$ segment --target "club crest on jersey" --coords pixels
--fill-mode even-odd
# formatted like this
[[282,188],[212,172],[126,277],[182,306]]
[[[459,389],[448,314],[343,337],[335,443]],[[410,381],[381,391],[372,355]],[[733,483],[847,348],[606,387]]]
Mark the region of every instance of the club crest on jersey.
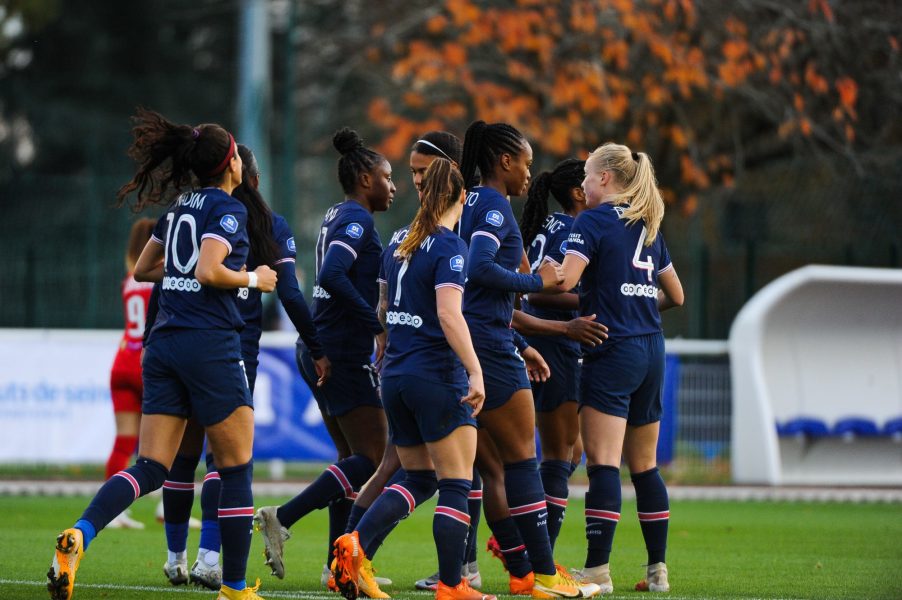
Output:
[[286,243],[288,250],[291,252],[296,252],[296,248],[295,241],[293,237],[289,237]]
[[450,259],[450,268],[452,271],[461,272],[463,271],[464,263],[464,259],[462,255],[456,255]]
[[233,215],[227,214],[221,218],[220,222],[220,226],[228,233],[233,234],[237,232],[238,228],[238,221]]
[[486,215],[486,221],[490,224],[494,226],[499,227],[503,224],[504,220],[504,216],[500,212],[496,210],[490,210]]
[[350,237],[355,239],[359,239],[362,235],[364,230],[360,224],[356,223],[352,223],[347,226],[346,230],[346,234]]

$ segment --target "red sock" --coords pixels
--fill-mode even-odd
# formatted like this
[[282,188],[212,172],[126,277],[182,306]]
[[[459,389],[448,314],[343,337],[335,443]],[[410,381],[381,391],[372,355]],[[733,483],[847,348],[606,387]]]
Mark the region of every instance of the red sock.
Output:
[[113,448],[106,464],[105,478],[108,479],[116,473],[127,468],[137,447],[138,436],[119,436],[117,435],[114,442]]

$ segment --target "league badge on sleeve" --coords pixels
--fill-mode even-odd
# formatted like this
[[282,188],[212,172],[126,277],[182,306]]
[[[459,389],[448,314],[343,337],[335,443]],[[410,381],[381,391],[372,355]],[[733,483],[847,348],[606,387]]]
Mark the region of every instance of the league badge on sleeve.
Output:
[[457,272],[462,272],[464,267],[464,259],[462,255],[456,255],[450,259],[450,270]]
[[567,240],[565,240],[561,243],[560,248],[560,253],[562,254],[566,254],[567,246]]
[[354,239],[358,239],[362,236],[364,231],[363,227],[359,224],[355,222],[348,225],[346,229],[346,234],[350,237]]
[[503,224],[504,220],[504,216],[499,211],[495,210],[490,210],[486,215],[486,221],[490,224],[494,226],[499,227]]
[[230,234],[233,234],[237,232],[239,224],[238,220],[232,214],[227,214],[222,217],[220,221],[220,225],[224,230]]
[[296,251],[296,247],[294,237],[291,237],[286,240],[287,248],[290,252],[295,253]]

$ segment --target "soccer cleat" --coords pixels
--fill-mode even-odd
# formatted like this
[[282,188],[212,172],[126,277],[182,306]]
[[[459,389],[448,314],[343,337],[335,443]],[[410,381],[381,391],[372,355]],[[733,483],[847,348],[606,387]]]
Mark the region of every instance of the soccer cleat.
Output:
[[172,585],[174,586],[187,584],[189,579],[188,572],[187,560],[182,561],[170,562],[169,561],[163,564],[163,570],[164,574]]
[[129,510],[125,510],[114,518],[105,528],[108,529],[135,529],[140,530],[145,529],[145,524],[132,518]]
[[375,574],[375,570],[372,565],[371,561],[364,556],[361,562],[358,581],[358,595],[374,599],[389,599],[390,595],[381,590]]
[[271,574],[282,580],[285,574],[283,558],[283,543],[291,537],[289,531],[278,521],[276,506],[267,506],[258,509],[253,519],[255,529],[263,534],[265,563],[273,570]]
[[214,565],[207,565],[204,561],[196,560],[192,566],[189,575],[190,582],[195,585],[202,586],[214,591],[220,589],[222,582],[222,568],[218,563]]
[[505,571],[509,571],[508,570],[506,559],[501,549],[500,545],[494,535],[491,535],[487,541],[486,547],[486,551],[491,553],[492,555],[500,560]]
[[509,590],[511,595],[532,595],[535,582],[534,572],[530,572],[521,578],[509,573]]
[[[482,587],[482,583],[481,576],[478,569],[478,563],[475,561],[471,563],[465,563],[462,565],[461,574],[462,579],[466,579],[471,588],[478,589]],[[433,575],[415,582],[415,588],[419,590],[435,591],[440,580],[440,573],[436,571]]]
[[639,591],[664,592],[669,592],[670,589],[666,564],[662,562],[647,565],[647,571],[646,578],[636,584],[635,589]]
[[260,579],[257,579],[255,586],[246,588],[242,590],[237,590],[224,585],[221,586],[217,600],[265,600],[256,593],[260,586]]
[[609,565],[608,563],[594,567],[589,567],[581,569],[571,568],[570,573],[580,584],[595,583],[599,588],[599,594],[613,594],[613,588]]
[[452,587],[445,584],[440,581],[438,582],[435,595],[435,600],[497,600],[495,595],[484,594],[472,588],[466,578],[462,578],[458,585]]
[[579,585],[571,578],[566,577],[560,571],[552,575],[536,574],[534,583],[531,594],[532,598],[579,598],[583,597]]
[[601,594],[601,586],[584,578],[579,578],[559,564],[555,564],[558,574],[567,581],[573,583],[578,587],[583,598],[587,598]]
[[335,540],[333,554],[335,558],[332,564],[332,570],[336,585],[343,596],[348,600],[355,600],[358,596],[361,567],[365,557],[363,550],[360,546],[357,531],[342,535]]
[[[325,565],[324,564],[321,576],[321,585],[331,591],[335,592],[339,591],[334,582],[334,577],[331,568]],[[394,582],[390,579],[384,577],[374,576],[375,582],[380,586],[391,586]],[[372,572],[375,573],[375,568]]]
[[57,540],[55,552],[50,568],[47,574],[48,580],[47,588],[52,600],[70,600],[74,591],[75,575],[84,552],[83,545],[83,534],[81,530],[74,528],[65,530],[57,536]]

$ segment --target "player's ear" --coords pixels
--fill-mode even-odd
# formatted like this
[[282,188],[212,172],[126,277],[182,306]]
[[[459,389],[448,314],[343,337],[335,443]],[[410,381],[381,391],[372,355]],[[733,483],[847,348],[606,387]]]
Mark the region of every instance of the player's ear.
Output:
[[358,185],[363,189],[369,189],[372,185],[373,180],[371,174],[368,172],[363,172],[358,175]]
[[584,190],[580,187],[573,187],[570,191],[570,196],[575,202],[584,203],[586,202],[586,198]]
[[499,163],[502,169],[506,171],[510,170],[513,158],[509,153],[502,153],[499,159]]

